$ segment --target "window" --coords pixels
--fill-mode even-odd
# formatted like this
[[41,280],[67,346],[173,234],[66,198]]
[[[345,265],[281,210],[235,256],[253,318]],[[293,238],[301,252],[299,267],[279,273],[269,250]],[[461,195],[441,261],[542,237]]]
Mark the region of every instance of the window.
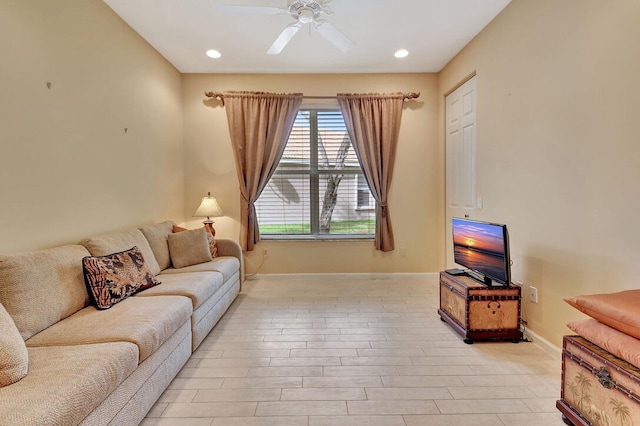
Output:
[[261,236],[266,238],[372,238],[375,230],[375,205],[355,153],[339,109],[301,109],[298,113],[282,158],[276,170],[255,205]]
[[373,211],[375,208],[375,200],[370,192],[369,187],[363,174],[357,176],[357,209],[362,210],[369,209]]

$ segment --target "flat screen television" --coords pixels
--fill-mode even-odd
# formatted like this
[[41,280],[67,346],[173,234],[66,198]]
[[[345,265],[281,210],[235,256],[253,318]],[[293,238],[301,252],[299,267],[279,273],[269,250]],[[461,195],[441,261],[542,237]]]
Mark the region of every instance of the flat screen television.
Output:
[[488,285],[496,283],[509,286],[511,282],[510,277],[510,261],[508,232],[506,225],[466,219],[452,218],[454,262],[468,269],[468,274]]

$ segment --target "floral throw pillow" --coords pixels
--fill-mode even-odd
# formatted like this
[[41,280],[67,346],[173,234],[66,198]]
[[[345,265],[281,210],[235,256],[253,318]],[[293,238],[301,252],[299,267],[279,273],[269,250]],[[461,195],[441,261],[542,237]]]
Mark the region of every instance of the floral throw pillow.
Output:
[[83,271],[86,284],[93,301],[98,309],[107,309],[122,300],[137,292],[154,286],[160,283],[151,273],[139,248],[135,246],[128,250],[104,256],[88,256],[83,258]]

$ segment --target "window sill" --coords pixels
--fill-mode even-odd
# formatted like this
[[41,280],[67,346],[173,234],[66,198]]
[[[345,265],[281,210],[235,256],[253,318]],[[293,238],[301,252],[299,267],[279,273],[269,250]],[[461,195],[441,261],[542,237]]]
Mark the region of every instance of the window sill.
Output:
[[353,242],[374,241],[374,236],[370,235],[298,235],[261,235],[261,241],[278,242],[298,242],[302,241],[306,242],[311,241],[328,241]]

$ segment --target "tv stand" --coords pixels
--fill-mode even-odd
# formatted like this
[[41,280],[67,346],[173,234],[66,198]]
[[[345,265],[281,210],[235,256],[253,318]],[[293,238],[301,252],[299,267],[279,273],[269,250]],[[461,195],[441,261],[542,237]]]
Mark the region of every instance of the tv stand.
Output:
[[490,287],[469,276],[455,275],[442,271],[440,275],[440,306],[438,313],[443,321],[447,323],[459,334],[463,337],[465,343],[470,344],[477,340],[509,340],[517,344],[522,338],[522,332],[520,328],[520,311],[521,287],[516,285]]
[[492,279],[486,276],[471,270],[469,270],[464,273],[472,278],[488,287],[492,287]]

